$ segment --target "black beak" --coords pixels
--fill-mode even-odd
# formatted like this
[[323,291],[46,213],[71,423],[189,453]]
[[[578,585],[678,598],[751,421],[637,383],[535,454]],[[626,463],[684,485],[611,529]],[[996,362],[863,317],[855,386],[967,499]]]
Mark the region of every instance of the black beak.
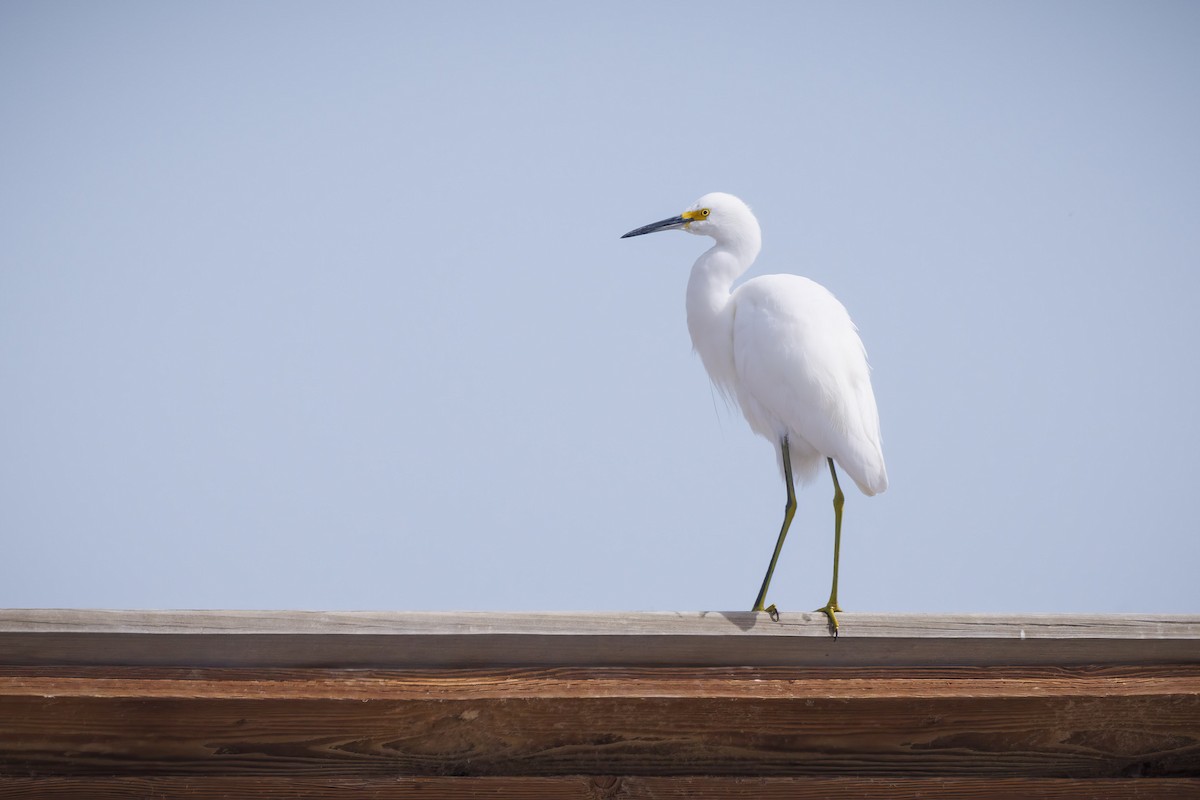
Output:
[[669,230],[681,228],[690,221],[681,216],[677,216],[634,229],[619,238],[627,238],[664,230]]

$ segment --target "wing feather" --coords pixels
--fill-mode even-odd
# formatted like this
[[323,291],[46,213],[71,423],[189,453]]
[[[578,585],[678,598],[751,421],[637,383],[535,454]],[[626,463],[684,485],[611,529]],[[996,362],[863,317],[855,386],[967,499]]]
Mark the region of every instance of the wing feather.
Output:
[[737,380],[737,399],[753,431],[775,441],[787,434],[794,461],[801,472],[810,473],[827,457],[832,457],[868,496],[886,490],[887,480],[880,442],[879,420],[864,346],[846,309],[827,289],[809,279],[794,275],[771,275],[750,280],[734,291],[733,354]]

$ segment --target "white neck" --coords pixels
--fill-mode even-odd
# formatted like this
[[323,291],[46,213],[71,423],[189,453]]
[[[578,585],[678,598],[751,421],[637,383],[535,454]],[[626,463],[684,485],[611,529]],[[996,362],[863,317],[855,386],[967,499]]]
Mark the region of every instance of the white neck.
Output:
[[761,240],[756,229],[742,237],[718,242],[699,257],[693,266],[687,288],[686,300],[687,322],[693,345],[713,381],[727,393],[732,390],[734,377],[732,345],[732,325],[731,288],[734,281],[745,272],[759,252]]

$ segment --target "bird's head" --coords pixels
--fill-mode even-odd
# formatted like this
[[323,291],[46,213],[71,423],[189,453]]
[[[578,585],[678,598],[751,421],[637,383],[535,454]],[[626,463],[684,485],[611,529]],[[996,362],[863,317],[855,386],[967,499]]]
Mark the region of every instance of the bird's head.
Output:
[[682,229],[690,233],[709,236],[721,242],[744,238],[759,238],[759,226],[749,207],[737,197],[726,193],[715,192],[704,195],[679,215],[632,230],[620,238],[626,238],[664,230]]

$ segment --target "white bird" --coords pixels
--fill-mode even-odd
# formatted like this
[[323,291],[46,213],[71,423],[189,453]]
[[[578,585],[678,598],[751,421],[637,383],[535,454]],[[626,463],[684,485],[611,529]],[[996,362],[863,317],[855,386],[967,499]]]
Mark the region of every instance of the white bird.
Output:
[[776,606],[763,607],[769,584],[796,507],[793,474],[807,482],[827,462],[834,485],[835,539],[832,589],[827,604],[816,611],[825,613],[836,636],[838,625],[837,581],[843,501],[835,463],[848,474],[868,497],[886,490],[888,482],[881,447],[879,419],[864,346],[846,309],[826,288],[805,277],[785,273],[754,278],[732,290],[733,283],[752,265],[761,248],[761,228],[749,207],[736,196],[710,192],[681,214],[628,232],[622,238],[677,228],[716,240],[693,264],[686,295],[687,322],[692,342],[714,384],[738,405],[752,430],[773,443],[787,488],[785,515],[770,564],[753,608],[777,618]]

